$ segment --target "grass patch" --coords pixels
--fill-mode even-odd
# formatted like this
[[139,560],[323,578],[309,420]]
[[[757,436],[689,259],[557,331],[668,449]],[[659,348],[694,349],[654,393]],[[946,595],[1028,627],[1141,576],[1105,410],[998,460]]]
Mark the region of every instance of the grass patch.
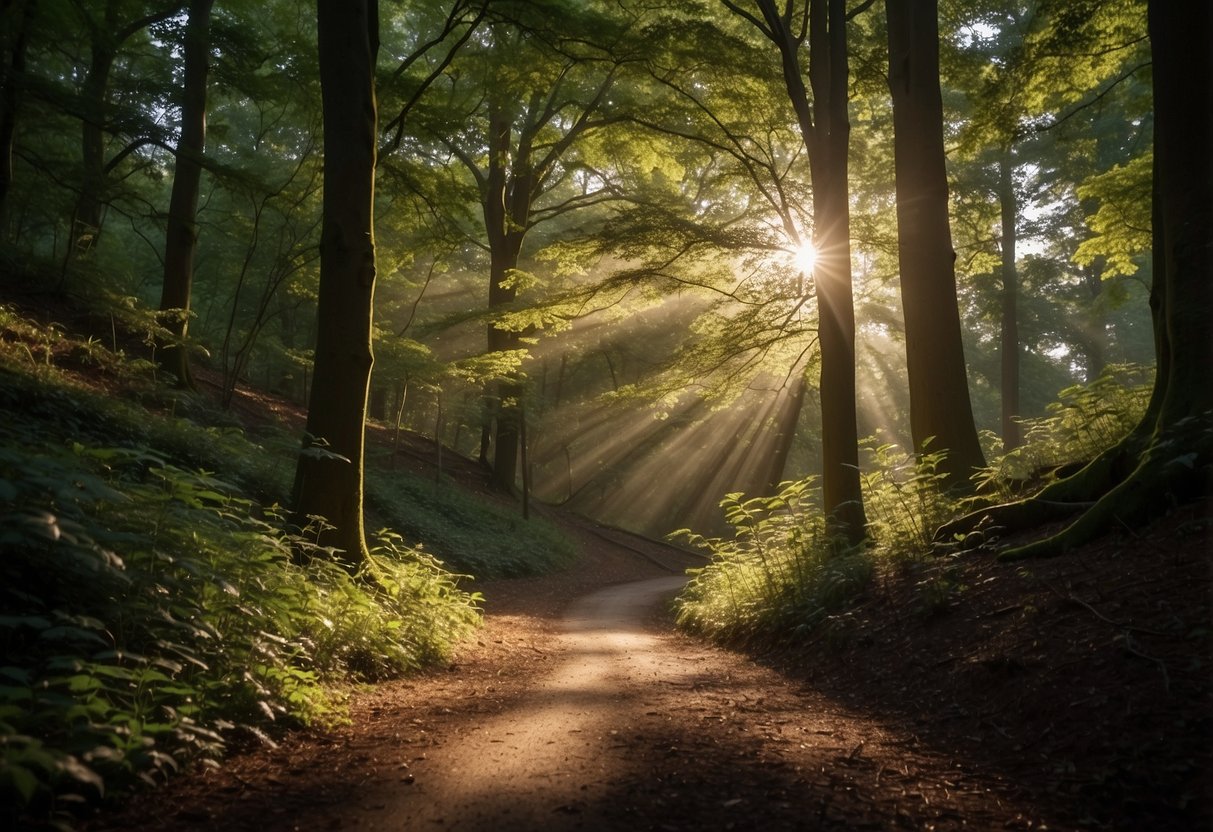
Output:
[[480,500],[451,484],[398,471],[368,470],[366,477],[367,502],[393,528],[413,539],[425,541],[426,548],[452,568],[484,578],[529,576],[549,572],[567,565],[575,555],[573,544],[555,527],[541,518],[523,519],[517,509]]

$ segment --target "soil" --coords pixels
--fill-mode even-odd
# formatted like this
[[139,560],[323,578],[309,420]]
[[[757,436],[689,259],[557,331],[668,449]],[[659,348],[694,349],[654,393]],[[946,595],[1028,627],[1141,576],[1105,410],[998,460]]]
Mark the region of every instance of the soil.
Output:
[[988,553],[907,567],[882,576],[870,594],[808,642],[763,653],[722,650],[675,631],[665,604],[696,560],[681,551],[567,517],[583,554],[564,574],[485,584],[486,626],[445,667],[354,694],[351,724],[334,730],[298,732],[276,745],[245,750],[216,769],[200,769],[89,823],[88,829],[389,830],[1125,829],[1213,829],[1209,508],[1189,505],[1141,537],[1113,538],[1065,558],[1022,566],[999,565]]

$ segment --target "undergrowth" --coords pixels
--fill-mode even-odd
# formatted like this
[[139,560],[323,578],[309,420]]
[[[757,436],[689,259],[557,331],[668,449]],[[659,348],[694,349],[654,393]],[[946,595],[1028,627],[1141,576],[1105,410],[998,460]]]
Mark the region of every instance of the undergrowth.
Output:
[[[10,313],[0,332],[0,567],[0,828],[16,828],[33,819],[65,819],[77,808],[144,782],[158,782],[191,758],[213,759],[234,742],[271,738],[277,727],[343,720],[343,688],[353,682],[396,676],[442,657],[480,622],[479,597],[460,588],[458,576],[394,532],[381,532],[361,573],[352,576],[318,551],[309,533],[290,535],[275,499],[284,494],[296,446],[274,438],[256,444],[235,428],[204,428],[174,414],[154,415],[138,405],[73,384],[56,366],[67,336],[38,329],[17,332]],[[39,337],[54,349],[38,349]]]
[[495,504],[478,499],[448,482],[441,483],[406,472],[367,469],[367,503],[392,527],[414,539],[422,540],[443,562],[481,578],[514,577],[541,574],[568,564],[576,554],[572,544],[556,527],[538,517],[523,520],[515,507]]
[[[747,498],[741,493],[727,494],[721,504],[732,534],[709,539],[684,528],[672,534],[711,554],[708,565],[691,571],[692,579],[676,603],[678,625],[718,641],[735,643],[795,639],[823,629],[827,638],[846,636],[848,609],[873,579],[889,569],[911,569],[918,577],[918,611],[930,615],[945,610],[965,587],[955,579],[955,552],[935,550],[931,542],[937,528],[972,508],[972,498],[945,491],[940,453],[907,454],[891,444],[878,445],[870,439],[865,445],[867,457],[862,483],[870,539],[866,546],[848,547],[828,535],[815,478],[783,483],[776,496]],[[1087,461],[1120,440],[1140,419],[1149,397],[1148,372],[1136,367],[1112,367],[1091,385],[1066,388],[1044,418],[1026,421],[1025,444],[977,474],[975,481],[986,494],[1022,494],[1026,488],[1042,488],[1062,465]]]
[[979,486],[1002,499],[1010,499],[1041,487],[1067,467],[1086,463],[1124,438],[1137,424],[1144,414],[1150,398],[1154,371],[1152,367],[1130,364],[1109,365],[1091,384],[1072,386],[1059,391],[1058,400],[1048,405],[1045,417],[1021,420],[1024,441],[1021,446],[1007,453],[1001,453],[1001,440],[987,435],[987,444],[994,449],[993,462],[979,477]]

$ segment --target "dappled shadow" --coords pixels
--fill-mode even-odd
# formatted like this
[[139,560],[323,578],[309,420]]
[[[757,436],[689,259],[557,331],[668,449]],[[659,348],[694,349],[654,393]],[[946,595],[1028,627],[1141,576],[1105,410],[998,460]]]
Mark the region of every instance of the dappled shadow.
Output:
[[[1127,804],[1122,799],[1100,817],[1091,799],[1109,791],[1067,791],[1086,771],[1059,778],[1052,767],[1087,750],[1059,748],[1048,738],[1030,736],[1042,723],[1016,709],[1019,685],[1068,679],[1056,665],[1038,666],[1020,643],[992,640],[982,629],[1006,626],[997,595],[978,605],[965,622],[874,615],[868,628],[858,621],[834,647],[763,657],[768,667],[651,625],[654,611],[679,582],[669,578],[597,591],[571,606],[558,634],[519,618],[501,632],[515,640],[496,660],[453,672],[424,703],[405,693],[376,726],[383,736],[354,733],[353,745],[329,747],[337,763],[327,767],[323,737],[312,743],[297,785],[290,774],[231,786],[232,800],[199,813],[179,812],[161,828],[288,829],[634,830],[951,829],[1065,829],[1083,826],[1083,815],[1108,828],[1133,829],[1142,818],[1182,820],[1183,814],[1115,815]],[[1058,639],[1077,639],[1085,632],[1064,618],[1053,621]],[[1159,681],[1147,660],[1129,656],[1143,665],[1132,685]],[[1116,707],[1118,693],[1108,689],[1092,707]],[[517,686],[494,689],[495,674],[518,678]],[[1047,717],[1055,720],[1074,699],[1053,694],[1061,702]],[[1089,737],[1091,745],[1116,746],[1117,737]]]
[[456,713],[423,741],[416,736],[372,748],[371,774],[356,782],[348,770],[334,770],[329,778],[310,771],[304,790],[280,782],[269,792],[234,803],[197,826],[232,828],[533,830],[538,829],[863,829],[986,826],[1008,814],[983,787],[923,786],[905,762],[896,770],[871,755],[871,749],[894,743],[881,726],[837,709],[815,713],[774,674],[684,638],[646,628],[652,608],[681,583],[668,578],[605,589],[578,602],[565,619],[564,633],[550,645],[554,663],[494,713]]

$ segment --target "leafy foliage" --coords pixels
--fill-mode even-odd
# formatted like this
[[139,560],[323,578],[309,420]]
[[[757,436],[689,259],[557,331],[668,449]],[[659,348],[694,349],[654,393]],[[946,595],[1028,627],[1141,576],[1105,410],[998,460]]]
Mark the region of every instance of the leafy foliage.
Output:
[[980,478],[981,483],[1008,497],[1026,487],[1037,487],[1060,469],[1092,460],[1102,451],[1116,444],[1134,428],[1143,416],[1150,396],[1153,369],[1134,365],[1110,365],[1092,384],[1071,386],[1060,391],[1057,401],[1048,406],[1048,416],[1023,420],[1025,441],[1022,446],[998,458]]
[[[966,588],[955,579],[957,552],[936,550],[932,542],[936,529],[965,512],[972,500],[945,490],[937,451],[909,455],[894,445],[865,441],[868,465],[862,476],[870,539],[867,546],[849,550],[828,537],[813,479],[783,484],[777,496],[748,498],[739,493],[728,494],[721,505],[733,536],[708,538],[684,529],[674,534],[711,553],[711,563],[693,572],[693,579],[678,601],[678,625],[724,642],[796,638],[822,627],[828,639],[846,633],[848,607],[883,568],[913,569],[920,576],[918,612],[932,615],[948,608],[954,595]],[[983,494],[1011,496],[1027,487],[1040,488],[1059,467],[1090,459],[1118,442],[1139,422],[1149,397],[1148,371],[1138,366],[1120,365],[1109,367],[1094,383],[1066,388],[1044,418],[1025,421],[1025,445],[998,458],[975,478]]]
[[[283,492],[286,449],[254,444],[235,428],[205,429],[180,416],[156,417],[139,406],[71,385],[53,363],[70,337],[27,321],[13,326],[5,325],[6,348],[0,351],[0,452],[0,593],[0,821],[7,827],[114,793],[141,781],[158,782],[193,757],[216,757],[233,741],[269,737],[273,726],[341,720],[340,684],[391,677],[441,658],[479,622],[478,595],[469,593],[435,559],[391,532],[382,532],[361,573],[352,576],[316,548],[313,536],[288,534],[278,506],[248,497]],[[29,362],[39,342],[56,345],[43,360]]]
[[743,493],[728,494],[720,504],[733,531],[733,538],[706,538],[685,529],[671,535],[712,553],[712,561],[702,569],[691,570],[692,580],[678,600],[677,624],[720,641],[739,642],[774,633],[804,634],[839,610],[869,582],[874,564],[869,553],[862,549],[844,547],[827,535],[814,478],[783,483],[777,496],[745,499]]

